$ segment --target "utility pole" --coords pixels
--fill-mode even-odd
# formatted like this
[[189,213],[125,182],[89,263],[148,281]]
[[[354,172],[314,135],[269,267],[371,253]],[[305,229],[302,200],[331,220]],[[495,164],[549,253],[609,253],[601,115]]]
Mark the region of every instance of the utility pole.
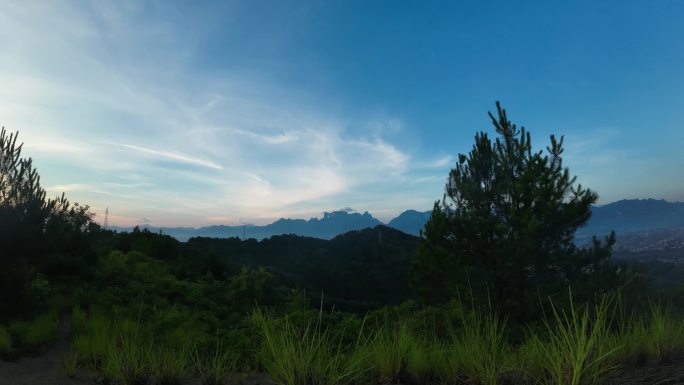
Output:
[[109,211],[107,206],[105,213],[104,221],[103,224],[103,228],[106,230],[108,227],[108,219]]

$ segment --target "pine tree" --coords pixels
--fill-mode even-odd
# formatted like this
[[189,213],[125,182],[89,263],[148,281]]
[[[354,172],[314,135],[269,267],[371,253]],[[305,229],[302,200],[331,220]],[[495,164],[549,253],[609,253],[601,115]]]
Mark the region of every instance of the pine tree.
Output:
[[[48,235],[48,228],[55,228],[59,220],[63,221],[67,219],[72,222],[80,216],[89,218],[86,207],[76,206],[70,209],[69,204],[64,195],[56,199],[46,199],[46,191],[40,186],[40,177],[30,158],[21,158],[22,144],[17,144],[17,134],[8,134],[3,127],[0,131],[0,315],[10,316],[20,308],[30,306],[36,298],[27,298],[30,282],[39,277],[36,266],[50,251],[49,239],[59,239],[61,243],[66,232],[57,233],[53,231]],[[88,225],[81,221],[79,225]]]
[[525,306],[539,302],[539,298],[566,291],[569,284],[589,291],[600,288],[598,277],[605,283],[613,283],[617,270],[610,262],[611,251],[615,240],[614,232],[601,243],[595,238],[591,248],[578,248],[574,242],[575,231],[587,222],[591,214],[591,205],[597,201],[597,193],[578,184],[562,163],[563,137],[559,140],[552,135],[546,151],[533,151],[529,132],[511,123],[497,101],[497,117],[489,113],[498,136],[494,141],[484,132],[476,133],[474,147],[467,155],[459,154],[457,164],[450,172],[443,200],[435,203],[432,215],[423,232],[417,254],[412,263],[411,279],[415,292],[425,301],[435,303],[446,301],[470,290],[476,295],[487,296],[503,311],[515,316],[532,311]]

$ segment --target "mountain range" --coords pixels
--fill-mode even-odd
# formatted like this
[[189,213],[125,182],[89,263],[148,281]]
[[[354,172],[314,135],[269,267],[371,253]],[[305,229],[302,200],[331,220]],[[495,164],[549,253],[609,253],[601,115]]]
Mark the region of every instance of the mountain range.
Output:
[[[139,227],[155,232],[162,232],[183,241],[196,237],[228,238],[232,237],[262,239],[281,234],[293,234],[324,239],[331,239],[338,235],[351,231],[369,228],[385,224],[367,212],[359,213],[344,211],[325,212],[322,218],[300,219],[288,219],[282,218],[270,224],[262,226],[250,225],[233,226],[217,225],[197,228],[183,227],[157,227],[145,225]],[[670,202],[652,199],[634,199],[630,200],[622,200],[604,205],[592,207],[592,217],[587,226],[579,229],[577,233],[579,239],[605,234],[614,229],[618,234],[660,229],[684,228],[684,202]],[[388,222],[386,225],[408,234],[417,235],[430,217],[431,211],[407,210]],[[117,227],[109,227],[118,231],[129,231],[133,228]]]
[[661,229],[677,228],[684,227],[684,202],[669,202],[664,200],[646,199],[627,199],[592,208],[592,216],[587,227],[578,230],[578,234],[605,234],[613,230],[619,233],[627,233]]

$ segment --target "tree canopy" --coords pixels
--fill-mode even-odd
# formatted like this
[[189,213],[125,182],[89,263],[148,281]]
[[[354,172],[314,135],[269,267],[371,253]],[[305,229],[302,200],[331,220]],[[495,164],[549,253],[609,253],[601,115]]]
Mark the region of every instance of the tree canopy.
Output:
[[0,297],[0,314],[8,315],[27,310],[23,308],[40,301],[48,288],[45,280],[39,270],[48,270],[59,275],[66,273],[70,266],[78,265],[78,260],[73,264],[68,263],[77,254],[82,255],[87,252],[84,239],[93,228],[92,215],[88,210],[88,206],[71,205],[63,195],[54,199],[46,199],[46,191],[40,186],[40,177],[31,159],[22,157],[22,144],[17,144],[18,133],[7,133],[4,127],[0,131],[0,293],[13,293]]

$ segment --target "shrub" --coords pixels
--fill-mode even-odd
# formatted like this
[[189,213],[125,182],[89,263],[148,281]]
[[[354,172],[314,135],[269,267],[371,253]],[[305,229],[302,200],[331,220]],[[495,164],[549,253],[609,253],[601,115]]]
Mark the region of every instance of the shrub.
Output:
[[12,340],[10,335],[7,330],[4,326],[0,325],[0,355],[5,355],[9,354],[12,348]]
[[37,317],[32,322],[28,323],[22,343],[31,346],[43,345],[56,340],[59,332],[59,320],[57,315],[53,313],[49,313]]

